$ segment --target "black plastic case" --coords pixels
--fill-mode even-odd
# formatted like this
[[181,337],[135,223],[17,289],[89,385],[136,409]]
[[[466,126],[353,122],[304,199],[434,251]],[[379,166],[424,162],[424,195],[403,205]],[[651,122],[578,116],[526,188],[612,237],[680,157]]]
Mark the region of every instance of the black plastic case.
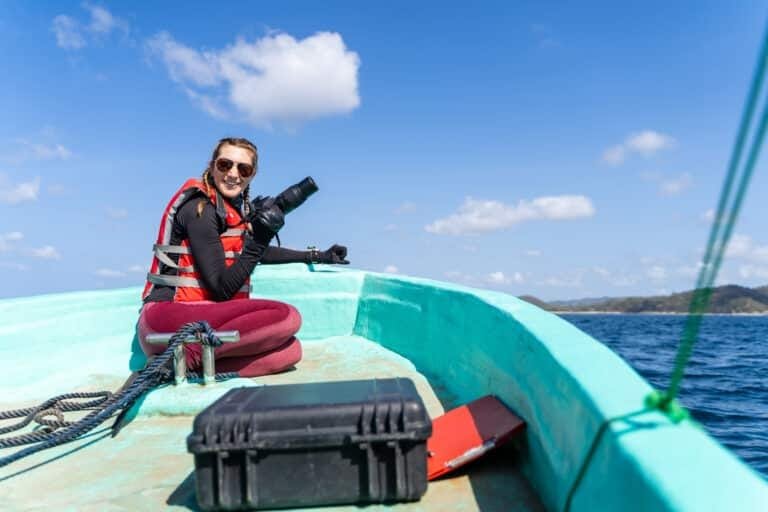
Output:
[[404,378],[350,381],[238,388],[229,391],[195,418],[193,432],[187,439],[188,451],[194,454],[197,500],[203,510],[298,507],[329,504],[374,503],[418,500],[426,491],[426,441],[432,430],[431,421],[412,381]]

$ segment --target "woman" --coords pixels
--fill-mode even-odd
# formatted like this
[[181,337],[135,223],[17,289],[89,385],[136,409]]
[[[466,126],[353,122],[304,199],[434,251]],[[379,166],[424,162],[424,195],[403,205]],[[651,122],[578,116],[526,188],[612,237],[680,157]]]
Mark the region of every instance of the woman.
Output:
[[[139,337],[143,352],[149,356],[162,352],[166,347],[144,343],[145,335],[155,332],[173,332],[189,321],[206,320],[216,330],[236,330],[240,332],[240,342],[225,344],[215,350],[217,372],[238,372],[243,378],[277,372],[290,368],[301,359],[301,346],[295,335],[301,324],[300,314],[293,306],[271,300],[249,299],[250,275],[258,263],[314,262],[321,263],[346,263],[346,247],[335,245],[326,251],[297,251],[268,245],[284,222],[282,211],[277,207],[258,211],[249,201],[249,187],[257,171],[258,154],[256,146],[244,138],[226,138],[219,141],[201,178],[188,180],[173,196],[162,217],[152,263],[142,297],[144,302],[139,322]],[[201,365],[201,348],[199,344],[185,344],[188,368],[197,370]]]

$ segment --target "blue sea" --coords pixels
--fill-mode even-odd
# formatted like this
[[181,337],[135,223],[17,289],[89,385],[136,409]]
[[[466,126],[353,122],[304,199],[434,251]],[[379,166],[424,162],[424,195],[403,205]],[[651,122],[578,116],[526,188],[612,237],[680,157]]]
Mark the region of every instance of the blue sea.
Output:
[[[682,384],[679,396],[680,401],[707,430],[714,437],[738,455],[750,466],[768,479],[768,316],[744,316],[710,315],[705,318]],[[662,390],[667,387],[685,320],[683,315],[669,315],[563,314],[562,317],[614,350],[654,387]]]

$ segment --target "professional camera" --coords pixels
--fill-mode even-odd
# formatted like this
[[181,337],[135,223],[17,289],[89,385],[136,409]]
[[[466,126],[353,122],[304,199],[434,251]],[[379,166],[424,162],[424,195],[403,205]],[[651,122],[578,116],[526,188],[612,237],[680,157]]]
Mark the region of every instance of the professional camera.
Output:
[[272,207],[273,205],[279,207],[283,214],[287,214],[292,211],[305,202],[307,198],[318,190],[317,185],[311,177],[307,177],[298,183],[289,187],[285,190],[275,197],[265,196],[259,196],[254,199],[251,204],[251,210],[256,211]]
[[256,223],[260,224],[275,234],[283,226],[284,220],[284,215],[292,211],[305,202],[307,198],[318,190],[317,185],[311,177],[307,177],[299,183],[292,185],[275,197],[264,197],[260,196],[254,199],[251,203],[251,210],[247,220],[252,223]]
[[275,199],[275,204],[286,214],[292,211],[302,204],[309,196],[318,191],[318,187],[311,177],[307,177],[298,183],[289,187],[281,193]]

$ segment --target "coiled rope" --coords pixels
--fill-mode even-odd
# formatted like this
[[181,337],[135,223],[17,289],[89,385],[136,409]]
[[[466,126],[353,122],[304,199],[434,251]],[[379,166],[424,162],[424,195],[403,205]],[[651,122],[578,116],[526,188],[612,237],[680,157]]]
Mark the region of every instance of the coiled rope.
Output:
[[[0,435],[25,427],[34,420],[44,426],[38,431],[10,438],[0,438],[0,448],[16,447],[27,444],[37,443],[0,459],[0,468],[37,452],[75,440],[92,430],[114,415],[119,414],[118,418],[113,427],[113,436],[119,430],[124,416],[137,399],[147,391],[173,379],[173,349],[187,338],[196,336],[202,344],[217,347],[223,343],[214,333],[210,325],[204,320],[183,325],[170,339],[166,350],[147,364],[126,387],[117,392],[69,393],[52,398],[35,407],[0,412],[0,420],[21,417],[25,418],[16,424],[0,429]],[[63,418],[63,412],[82,410],[90,409],[93,411],[76,422],[66,422]],[[236,373],[223,373],[216,376],[220,380],[236,376]],[[84,403],[76,403],[66,400],[89,398],[100,397]],[[55,420],[46,419],[53,416]],[[192,373],[193,378],[198,376]]]

